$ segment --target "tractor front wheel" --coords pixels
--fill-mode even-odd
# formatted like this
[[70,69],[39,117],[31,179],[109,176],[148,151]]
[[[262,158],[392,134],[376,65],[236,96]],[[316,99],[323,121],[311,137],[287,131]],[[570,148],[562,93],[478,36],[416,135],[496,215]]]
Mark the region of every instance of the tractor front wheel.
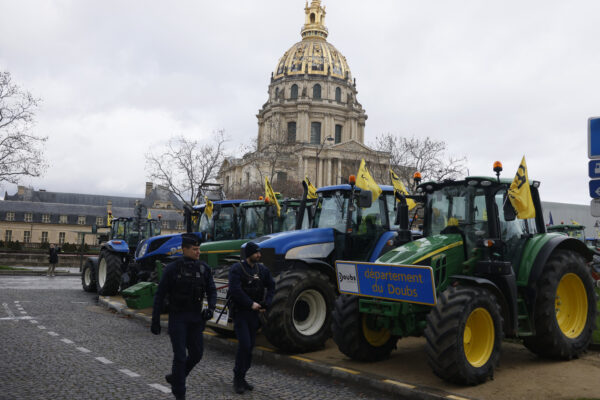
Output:
[[100,254],[98,266],[97,282],[98,294],[104,296],[112,296],[118,293],[121,280],[122,269],[121,268],[122,261],[120,256],[104,249]]
[[87,258],[85,263],[81,274],[83,290],[87,292],[94,292],[97,290],[96,275],[96,271],[95,264],[97,264],[97,258],[93,259],[91,258]]
[[593,282],[589,270],[582,256],[572,251],[564,250],[557,250],[550,257],[544,267],[541,277],[537,282],[537,294],[534,319],[535,331],[535,336],[524,338],[524,345],[535,354],[544,357],[567,360],[578,357],[582,352],[586,350],[591,341],[595,322],[596,311],[596,305]]
[[486,289],[477,287],[451,287],[442,293],[437,304],[428,314],[425,335],[427,341],[426,350],[429,363],[435,374],[446,381],[462,384],[475,385],[493,377],[493,371],[499,360],[501,343],[503,338],[503,320],[498,302],[493,294]]
[[352,359],[362,361],[378,361],[387,358],[395,347],[398,340],[398,336],[393,336],[387,328],[376,328],[375,325],[377,316],[364,314],[360,314],[359,309],[359,298],[356,296],[346,295],[342,294],[337,298],[333,312],[332,319],[332,324],[333,338],[340,351]]
[[263,329],[264,334],[271,343],[280,349],[287,352],[305,352],[323,347],[325,342],[331,335],[331,312],[335,298],[335,289],[330,279],[324,274],[318,271],[308,269],[306,270],[295,270],[283,272],[276,281],[276,290],[271,307],[266,317],[267,321]]

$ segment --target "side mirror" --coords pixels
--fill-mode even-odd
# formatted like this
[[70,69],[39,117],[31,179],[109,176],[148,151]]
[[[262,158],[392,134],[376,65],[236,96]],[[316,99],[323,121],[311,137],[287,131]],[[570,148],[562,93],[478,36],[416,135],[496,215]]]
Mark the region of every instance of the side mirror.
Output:
[[511,202],[510,201],[507,197],[506,193],[504,196],[504,206],[503,204],[504,220],[507,221],[511,221],[515,220],[516,216],[516,214]]
[[361,208],[366,208],[371,207],[372,203],[372,191],[363,190],[359,193],[358,202],[358,206]]

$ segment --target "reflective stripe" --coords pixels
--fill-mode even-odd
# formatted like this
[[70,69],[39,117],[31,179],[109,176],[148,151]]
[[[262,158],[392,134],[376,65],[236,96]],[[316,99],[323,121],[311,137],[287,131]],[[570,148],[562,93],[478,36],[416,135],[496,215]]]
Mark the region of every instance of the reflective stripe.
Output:
[[412,264],[416,264],[439,253],[450,249],[459,246],[463,244],[463,241],[459,241],[461,242],[456,242],[452,244],[439,249],[427,254],[413,262]]

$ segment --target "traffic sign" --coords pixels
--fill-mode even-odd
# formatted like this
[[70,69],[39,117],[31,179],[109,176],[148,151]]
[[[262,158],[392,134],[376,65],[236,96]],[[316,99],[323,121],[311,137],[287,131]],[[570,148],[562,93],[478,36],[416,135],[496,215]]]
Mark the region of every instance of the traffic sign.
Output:
[[598,160],[593,160],[589,161],[589,177],[593,179],[598,178],[600,178],[600,159]]
[[590,206],[591,215],[594,217],[600,217],[600,199],[592,199]]
[[600,117],[592,117],[588,119],[588,155],[590,159],[600,159]]
[[596,179],[594,180],[590,180],[589,185],[589,189],[590,197],[595,198],[600,198],[600,179]]

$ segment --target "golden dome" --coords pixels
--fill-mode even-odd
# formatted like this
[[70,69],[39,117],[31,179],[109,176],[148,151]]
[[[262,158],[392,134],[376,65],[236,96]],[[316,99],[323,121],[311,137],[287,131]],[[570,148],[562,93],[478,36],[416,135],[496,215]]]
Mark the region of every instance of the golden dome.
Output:
[[321,6],[320,0],[313,0],[310,6],[306,2],[305,13],[305,23],[301,31],[302,41],[295,44],[281,57],[272,78],[277,79],[285,76],[300,75],[307,73],[314,75],[330,75],[337,78],[351,80],[351,73],[345,58],[335,47],[326,41],[329,32],[325,26],[325,8]]

